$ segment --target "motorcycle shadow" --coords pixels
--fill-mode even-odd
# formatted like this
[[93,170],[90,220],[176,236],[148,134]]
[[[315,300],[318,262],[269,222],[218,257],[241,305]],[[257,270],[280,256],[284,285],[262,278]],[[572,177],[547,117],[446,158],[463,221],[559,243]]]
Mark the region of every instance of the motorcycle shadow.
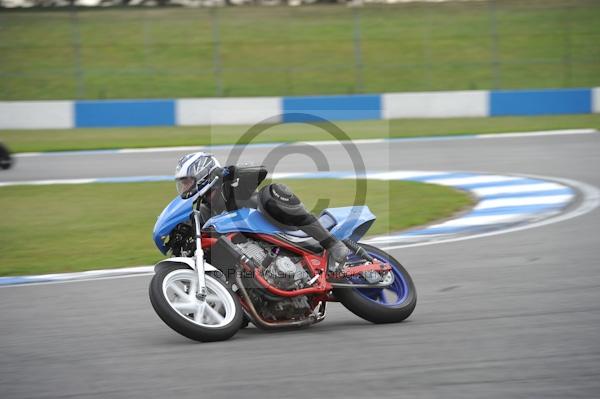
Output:
[[359,319],[355,320],[337,320],[325,321],[319,324],[300,327],[293,327],[268,330],[259,328],[251,324],[247,327],[239,331],[234,338],[240,336],[246,338],[277,335],[306,334],[321,334],[331,332],[338,332],[341,330],[351,328],[355,329],[359,328],[376,327],[375,325],[366,321]]
[[[284,340],[289,339],[294,336],[304,335],[305,336],[317,336],[329,334],[336,334],[351,329],[354,333],[358,330],[371,331],[378,328],[385,328],[391,324],[374,324],[358,318],[355,320],[330,320],[314,325],[267,330],[259,328],[251,324],[247,327],[240,330],[233,337],[226,341],[207,343],[213,345],[221,345],[234,342],[239,343],[267,339],[272,343],[276,340]],[[159,342],[155,342],[154,345],[163,346],[178,346],[189,345],[190,343],[205,344],[201,342],[189,340],[175,334],[166,338],[162,337]],[[406,321],[400,324],[410,324],[410,321]]]

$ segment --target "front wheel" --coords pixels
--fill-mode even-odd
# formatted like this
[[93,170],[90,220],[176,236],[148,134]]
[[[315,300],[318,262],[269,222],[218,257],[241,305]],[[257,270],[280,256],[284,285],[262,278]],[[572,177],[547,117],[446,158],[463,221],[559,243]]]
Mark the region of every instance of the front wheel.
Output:
[[[334,289],[334,296],[351,312],[364,319],[377,324],[399,322],[409,317],[415,308],[417,299],[416,290],[411,277],[401,264],[389,254],[373,246],[365,244],[360,244],[372,257],[391,265],[394,276],[394,281],[390,286],[383,288],[340,288]],[[354,277],[348,282],[363,283],[367,282],[361,277]]]
[[243,311],[238,298],[227,285],[215,276],[207,273],[205,277],[208,294],[204,301],[198,299],[195,294],[197,289],[197,276],[195,271],[184,266],[175,264],[163,267],[157,271],[150,284],[149,291],[150,300],[154,309],[160,318],[170,327],[182,335],[194,340],[206,342],[226,340],[233,336],[241,327],[243,320]]

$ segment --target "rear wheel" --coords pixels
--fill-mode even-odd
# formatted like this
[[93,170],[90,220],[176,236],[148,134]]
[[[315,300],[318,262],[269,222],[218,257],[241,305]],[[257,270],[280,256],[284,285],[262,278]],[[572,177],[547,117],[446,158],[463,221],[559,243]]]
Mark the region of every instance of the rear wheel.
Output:
[[[360,317],[374,323],[390,323],[399,322],[409,317],[415,308],[417,299],[416,290],[411,277],[401,264],[389,254],[375,247],[365,244],[360,245],[373,257],[392,266],[392,271],[394,275],[394,281],[390,286],[383,288],[340,288],[334,289],[334,295],[348,310]],[[362,277],[354,277],[349,283],[367,283]]]
[[217,277],[207,273],[205,277],[208,294],[205,300],[198,299],[195,294],[197,287],[197,276],[195,271],[181,265],[169,265],[158,270],[150,283],[149,294],[152,305],[159,317],[170,327],[182,335],[194,340],[206,342],[226,340],[235,334],[241,327],[243,320],[243,311],[238,299],[228,286]]

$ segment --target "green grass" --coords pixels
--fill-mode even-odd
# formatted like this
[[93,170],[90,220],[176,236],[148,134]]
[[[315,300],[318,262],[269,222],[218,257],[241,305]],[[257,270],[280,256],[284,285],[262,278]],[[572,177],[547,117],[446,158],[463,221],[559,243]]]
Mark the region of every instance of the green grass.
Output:
[[[0,141],[5,143],[13,152],[107,149],[118,148],[141,148],[169,146],[210,145],[242,143],[247,143],[242,137],[249,126],[198,126],[196,127],[175,127],[83,129],[49,130],[10,130],[0,131]],[[337,123],[351,139],[376,138],[392,138],[422,136],[506,132],[575,128],[593,128],[600,129],[600,115],[572,115],[529,117],[461,118],[439,119],[409,119],[349,122]],[[304,124],[285,124],[272,127],[252,141],[253,143],[270,142],[290,142],[304,140],[333,140],[332,135],[317,127]]]
[[[585,87],[600,85],[600,3],[594,0],[505,0],[473,2],[417,3],[351,8],[340,5],[323,5],[294,7],[229,7],[217,9],[163,8],[85,10],[74,14],[64,10],[13,10],[0,12],[0,99],[145,98],[227,96],[251,96],[505,88]],[[355,46],[354,38],[359,36],[361,46]],[[218,24],[218,41],[214,35]]]
[[[156,217],[175,194],[174,183],[136,183],[130,184],[64,185],[46,186],[17,186],[0,188],[0,209],[4,210],[0,223],[0,275],[21,275],[84,270],[150,264],[163,258],[152,242],[151,233]],[[466,194],[446,187],[418,183],[369,181],[367,203],[378,218],[370,233],[381,233],[424,224],[433,220],[446,217],[468,206],[472,201]],[[330,206],[346,206],[352,204],[355,192],[355,181],[292,180],[287,182],[305,202],[307,208],[312,209],[318,198],[331,198]]]

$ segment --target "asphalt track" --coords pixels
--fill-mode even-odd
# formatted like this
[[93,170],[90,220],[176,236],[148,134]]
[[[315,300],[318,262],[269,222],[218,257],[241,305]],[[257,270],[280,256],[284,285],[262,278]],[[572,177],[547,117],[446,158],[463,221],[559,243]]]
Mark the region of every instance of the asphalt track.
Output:
[[[370,325],[334,303],[325,322],[306,330],[269,333],[251,328],[242,331],[229,341],[215,344],[195,344],[170,331],[155,315],[147,298],[148,276],[85,282],[0,288],[0,382],[2,398],[96,397],[203,398],[371,397],[466,398],[599,397],[600,391],[600,254],[598,232],[600,213],[598,209],[583,216],[547,226],[497,236],[393,251],[413,275],[419,294],[418,306],[409,320],[397,325]],[[600,188],[600,135],[417,142],[360,145],[360,149],[369,170],[466,170],[508,174],[519,173],[574,179]],[[141,154],[35,157],[19,158],[17,169],[2,175],[2,180],[13,180],[170,174],[179,153],[149,153]],[[332,170],[349,170],[352,166],[343,149],[335,145],[318,147],[330,161]],[[305,155],[286,157],[277,167],[277,172],[307,170]],[[268,149],[250,149],[244,158],[260,163]]]

